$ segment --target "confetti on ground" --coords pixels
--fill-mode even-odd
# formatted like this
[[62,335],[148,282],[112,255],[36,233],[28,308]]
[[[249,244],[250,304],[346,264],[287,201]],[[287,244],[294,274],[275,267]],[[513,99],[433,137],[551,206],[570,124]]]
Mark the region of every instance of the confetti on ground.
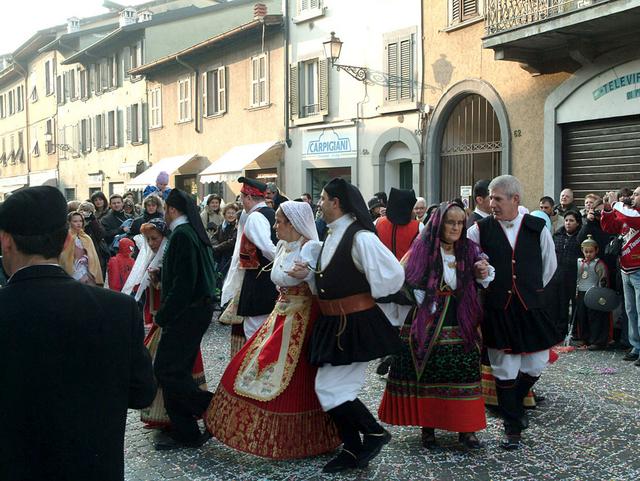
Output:
[[[158,481],[168,479],[175,481],[264,481],[377,480],[384,481],[407,480],[457,480],[527,481],[531,480],[594,481],[606,480],[619,481],[640,478],[638,447],[640,443],[640,368],[622,361],[623,352],[571,350],[569,355],[563,354],[542,376],[536,390],[547,398],[537,409],[529,411],[530,427],[523,435],[524,447],[517,452],[506,452],[499,447],[502,430],[501,420],[488,414],[487,429],[477,434],[484,446],[477,452],[467,452],[457,443],[457,433],[436,432],[442,448],[430,453],[420,446],[420,428],[387,426],[394,437],[367,469],[338,476],[321,475],[321,468],[331,458],[331,454],[314,458],[274,462],[234,451],[213,439],[200,449],[188,449],[171,452],[154,452],[152,446],[153,432],[142,428],[137,412],[129,411],[125,445],[125,481]],[[205,336],[202,347],[208,384],[214,390],[228,361],[230,328],[214,322]],[[361,398],[375,413],[386,382],[375,374],[376,363],[371,362],[368,374],[368,381]]]

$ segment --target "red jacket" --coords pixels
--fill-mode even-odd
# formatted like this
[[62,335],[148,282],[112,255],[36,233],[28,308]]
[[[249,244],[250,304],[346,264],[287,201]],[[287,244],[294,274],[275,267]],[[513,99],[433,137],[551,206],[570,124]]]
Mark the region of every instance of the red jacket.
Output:
[[610,234],[624,235],[624,243],[620,257],[620,264],[622,271],[628,274],[640,270],[640,210],[628,207],[620,203],[616,203],[611,211],[607,212],[603,210],[601,218],[601,226],[604,231]]
[[407,225],[395,225],[386,217],[381,217],[376,224],[376,230],[381,241],[400,261],[410,247],[413,241],[419,233],[419,228],[420,222],[416,220],[411,220]]

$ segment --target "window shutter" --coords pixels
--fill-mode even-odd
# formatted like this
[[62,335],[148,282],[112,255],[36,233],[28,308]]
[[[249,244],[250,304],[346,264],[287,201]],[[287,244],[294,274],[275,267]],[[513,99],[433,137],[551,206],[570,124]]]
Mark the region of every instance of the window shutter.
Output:
[[226,67],[221,67],[217,70],[218,78],[218,113],[222,113],[226,112]]
[[478,13],[478,0],[462,0],[462,5],[461,20],[465,20],[472,17],[476,16]]
[[202,73],[202,110],[205,116],[210,116],[213,112],[208,111],[208,89],[207,80],[208,72]]
[[104,112],[103,112],[101,121],[102,123],[103,139],[104,137],[103,146],[104,148],[108,148],[110,147],[109,140],[109,129],[108,114]]
[[263,74],[264,80],[262,84],[263,93],[262,98],[262,102],[265,104],[269,104],[270,96],[270,81],[269,74],[270,76],[269,61],[269,54],[267,51],[261,59],[263,67]]
[[389,102],[396,102],[398,98],[399,69],[398,68],[398,44],[397,40],[389,42],[386,46],[386,60],[388,79],[386,89],[386,100]]
[[140,126],[140,140],[144,143],[148,143],[148,126],[149,124],[148,119],[149,111],[147,103],[141,103],[141,112],[139,124]]
[[289,80],[290,86],[289,98],[290,108],[290,117],[293,119],[297,119],[299,116],[299,85],[298,68],[298,64],[292,64],[290,67],[290,76]]
[[400,40],[400,80],[399,90],[400,94],[400,100],[407,101],[413,100],[413,40],[411,35]]
[[457,23],[461,21],[461,9],[460,0],[450,0],[451,2],[451,23]]
[[121,60],[120,56],[118,53],[114,54],[114,67],[115,87],[121,87],[123,83],[123,74],[121,66]]
[[100,71],[101,75],[100,82],[100,90],[102,91],[107,89],[109,84],[109,80],[108,77],[109,73],[108,62],[105,60],[103,60],[100,65],[101,65]]
[[121,109],[117,109],[115,114],[116,128],[116,146],[120,147],[124,145],[124,141],[123,136],[124,138],[123,125],[123,119],[124,113]]
[[131,106],[127,106],[126,111],[126,140],[130,142],[131,142],[132,136],[132,108]]
[[64,102],[64,94],[63,87],[62,76],[58,75],[56,78],[56,96],[57,104],[62,105]]
[[253,107],[258,105],[259,101],[259,58],[253,57],[251,60],[251,98],[250,105]]
[[123,74],[124,78],[129,78],[129,76],[128,72],[131,68],[130,47],[125,47],[123,50],[122,56],[123,66]]
[[320,59],[318,62],[318,71],[319,93],[319,106],[321,115],[328,115],[329,111],[329,63],[327,59]]
[[102,138],[100,128],[99,130],[100,120],[99,115],[94,117],[94,121],[93,125],[94,129],[94,136],[95,148],[100,150],[101,146],[101,140]]
[[92,137],[91,118],[87,116],[86,121],[86,148],[87,152],[90,152],[92,148]]

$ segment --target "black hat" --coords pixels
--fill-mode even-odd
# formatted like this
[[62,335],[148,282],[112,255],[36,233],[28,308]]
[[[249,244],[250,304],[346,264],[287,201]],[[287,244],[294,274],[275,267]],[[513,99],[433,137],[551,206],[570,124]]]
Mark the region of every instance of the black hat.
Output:
[[405,225],[409,223],[413,217],[413,209],[417,200],[413,189],[401,189],[391,188],[387,208],[386,215],[393,225]]
[[382,201],[377,197],[373,197],[367,203],[369,210],[372,210],[379,207],[382,207],[383,205]]
[[210,240],[204,229],[204,227],[200,217],[198,207],[192,197],[185,192],[177,188],[173,188],[169,194],[165,202],[168,207],[173,207],[187,216],[188,221],[202,242],[207,246],[211,246]]
[[38,186],[20,190],[9,197],[0,207],[0,230],[13,234],[29,236],[46,234],[67,226],[67,202],[59,190],[50,186]]
[[246,195],[259,196],[264,196],[267,186],[266,184],[257,180],[246,177],[239,177],[237,182],[244,184],[242,190],[240,191]]
[[338,198],[342,209],[345,213],[349,213],[355,216],[357,221],[367,230],[375,233],[375,226],[374,226],[367,206],[359,190],[354,186],[342,178],[334,178],[325,185],[324,189],[329,196]]

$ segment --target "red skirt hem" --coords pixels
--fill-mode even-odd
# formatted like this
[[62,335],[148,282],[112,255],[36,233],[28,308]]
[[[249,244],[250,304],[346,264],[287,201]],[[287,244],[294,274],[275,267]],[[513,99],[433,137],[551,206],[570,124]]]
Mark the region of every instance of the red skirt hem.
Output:
[[379,419],[387,424],[398,425],[427,427],[455,432],[476,432],[486,428],[485,406],[482,398],[467,400],[460,400],[429,398],[397,397],[385,391],[379,410]]

